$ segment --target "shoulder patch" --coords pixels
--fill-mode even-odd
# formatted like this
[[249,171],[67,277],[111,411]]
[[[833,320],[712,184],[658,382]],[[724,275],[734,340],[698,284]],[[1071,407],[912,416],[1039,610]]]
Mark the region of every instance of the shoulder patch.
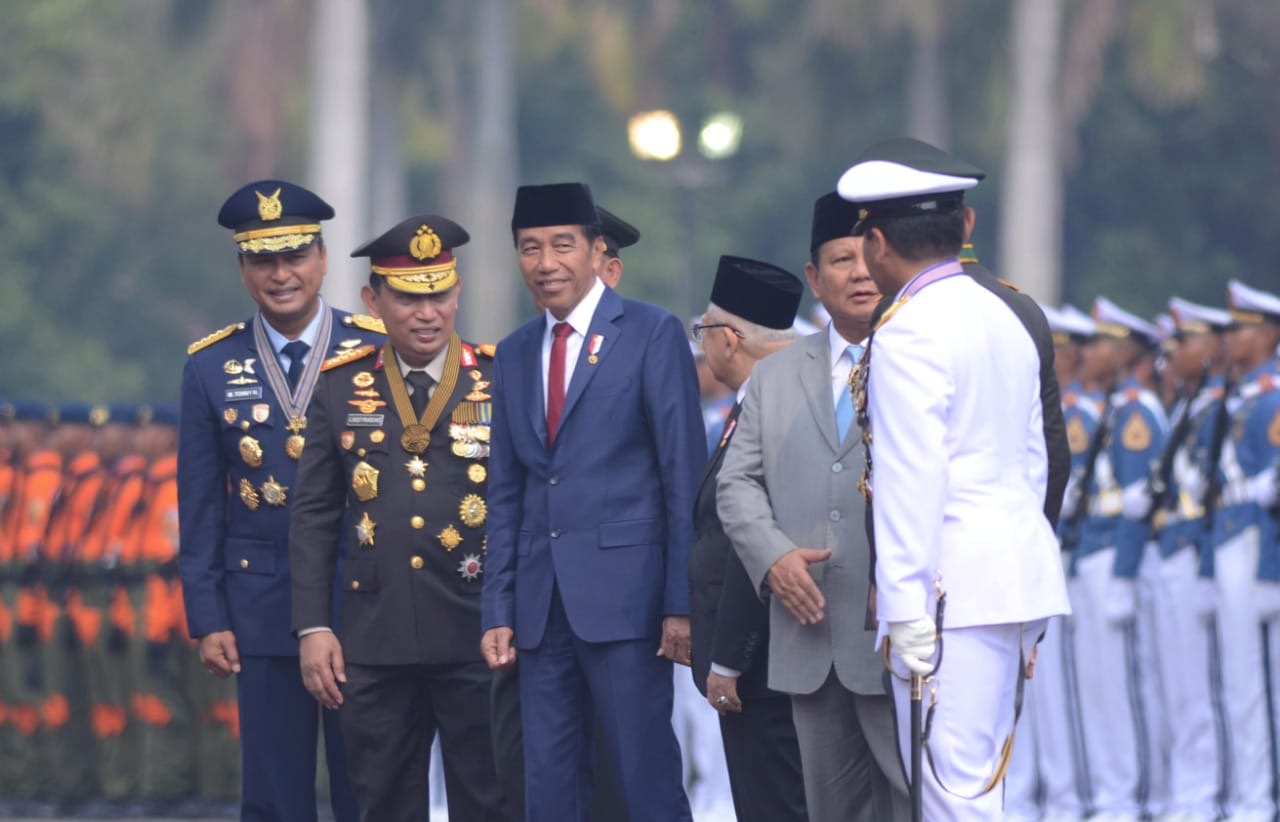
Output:
[[225,327],[193,342],[188,346],[187,351],[189,356],[244,329],[247,325],[243,322],[238,322]]
[[1020,293],[1020,288],[1010,282],[1003,279],[998,279],[999,282],[1006,287],[1016,292]]
[[1072,416],[1066,426],[1066,432],[1070,453],[1074,455],[1082,454],[1087,450],[1089,442],[1089,436],[1082,421],[1079,416]]
[[353,326],[360,329],[386,335],[386,330],[383,321],[370,315],[364,314],[352,314],[345,317],[343,321],[346,326]]
[[492,343],[484,343],[475,345],[475,350],[478,354],[491,359],[496,356],[496,344]]
[[1126,450],[1139,451],[1149,448],[1151,443],[1151,431],[1144,417],[1140,411],[1134,411],[1130,416],[1122,431],[1121,438],[1121,444]]
[[321,366],[321,371],[327,371],[340,366],[363,358],[371,354],[379,348],[372,344],[366,344],[355,348],[348,349],[324,361]]
[[1267,434],[1269,444],[1273,446],[1280,446],[1280,409],[1278,409],[1268,428]]

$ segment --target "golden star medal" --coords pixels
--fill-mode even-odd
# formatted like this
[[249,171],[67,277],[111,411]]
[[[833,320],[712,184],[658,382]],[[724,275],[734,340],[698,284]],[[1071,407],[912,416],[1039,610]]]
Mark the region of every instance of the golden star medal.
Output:
[[383,358],[390,365],[385,369],[392,397],[392,401],[403,427],[400,441],[403,449],[410,454],[423,454],[430,443],[430,432],[439,419],[456,386],[460,370],[460,357],[461,341],[455,332],[449,341],[443,375],[420,419],[415,417],[411,400],[397,360],[393,361],[389,355],[392,351],[390,343],[386,344],[383,350]]
[[[304,431],[307,424],[306,410],[311,400],[331,338],[332,313],[322,306],[322,317],[315,339],[302,374],[295,388],[291,392],[285,372],[274,355],[262,357],[262,368],[266,381],[272,390],[288,422],[286,427],[290,433],[285,442],[286,455],[295,460],[300,459],[305,443]],[[266,332],[265,324],[259,312],[253,321],[255,344],[259,352],[274,352]],[[263,404],[262,409],[263,423],[269,412],[269,406]],[[260,412],[255,405],[255,420]]]

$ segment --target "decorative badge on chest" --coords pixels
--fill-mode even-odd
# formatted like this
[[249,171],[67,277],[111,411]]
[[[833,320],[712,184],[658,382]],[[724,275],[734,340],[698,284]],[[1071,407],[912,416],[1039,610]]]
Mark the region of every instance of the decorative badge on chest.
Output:
[[480,556],[475,554],[466,554],[460,562],[457,570],[460,576],[469,581],[477,580],[482,572],[482,565]]
[[302,433],[308,423],[305,416],[293,417],[287,425],[287,429],[291,432],[286,441],[285,449],[288,456],[295,460],[300,459],[305,443],[305,439]]

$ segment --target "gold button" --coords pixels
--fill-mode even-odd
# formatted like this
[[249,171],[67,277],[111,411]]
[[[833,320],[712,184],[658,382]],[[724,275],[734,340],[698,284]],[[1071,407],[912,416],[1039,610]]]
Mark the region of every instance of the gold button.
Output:
[[357,449],[357,455],[363,458],[366,454],[366,449],[362,448],[358,448],[360,449]]
[[410,564],[412,568],[416,570],[424,568],[424,561],[422,557],[417,555],[411,557]]
[[242,558],[239,563],[241,568],[246,570],[249,566],[249,562],[246,558]]
[[424,527],[425,521],[423,517],[414,515],[411,519],[410,522],[414,529],[420,529]]
[[425,480],[421,478],[416,478],[412,480],[411,485],[414,491],[420,492],[425,490],[426,486]]
[[357,580],[352,580],[351,585],[351,590],[358,590],[360,587],[360,582]]

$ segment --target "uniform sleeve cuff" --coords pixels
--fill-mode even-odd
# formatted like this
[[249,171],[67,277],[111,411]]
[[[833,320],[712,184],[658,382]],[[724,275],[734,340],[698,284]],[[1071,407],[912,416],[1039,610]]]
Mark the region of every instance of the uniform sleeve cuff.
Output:
[[321,632],[328,632],[332,633],[332,629],[325,626],[317,626],[315,627],[311,627],[299,630],[297,634],[300,639],[310,634]]
[[717,675],[729,678],[739,678],[742,672],[713,662],[710,665],[711,672]]

